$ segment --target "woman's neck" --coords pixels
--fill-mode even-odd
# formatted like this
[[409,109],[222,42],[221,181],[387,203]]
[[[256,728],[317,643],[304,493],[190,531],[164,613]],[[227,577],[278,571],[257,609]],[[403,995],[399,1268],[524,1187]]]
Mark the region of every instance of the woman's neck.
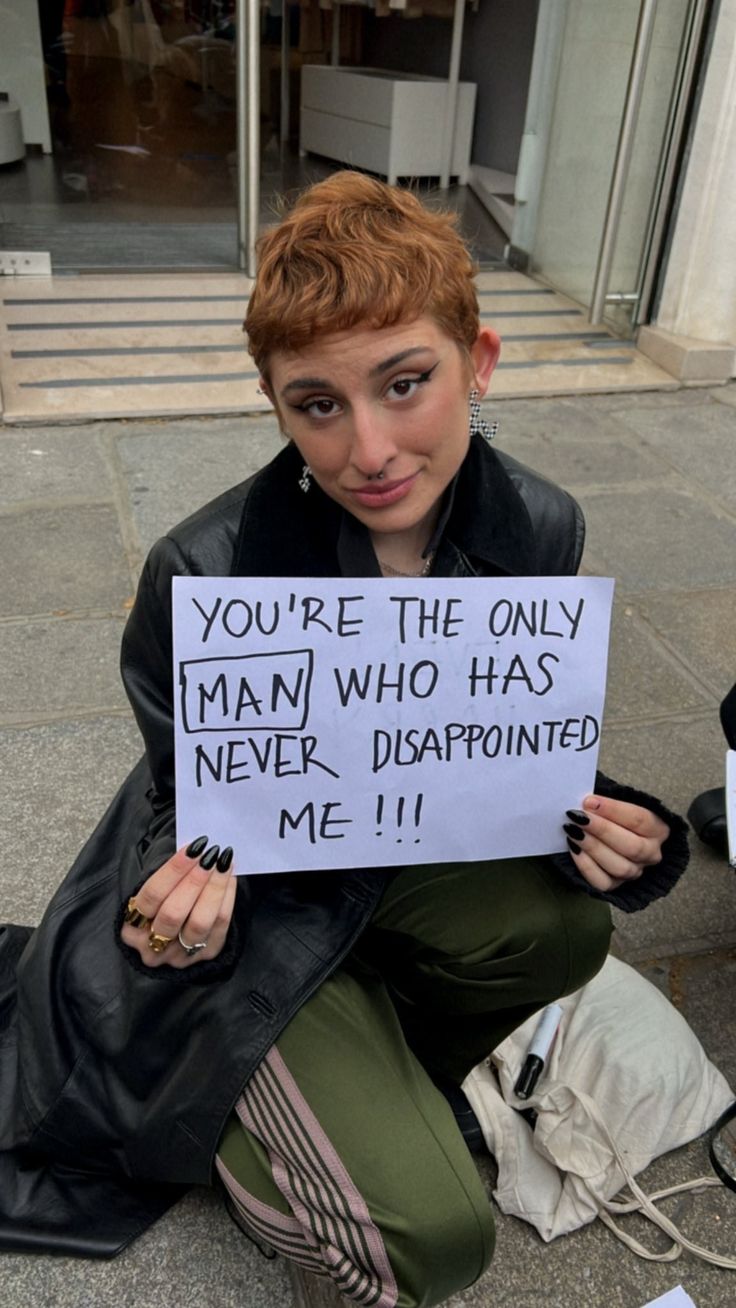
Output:
[[437,523],[439,512],[438,507],[414,526],[396,533],[370,532],[373,548],[380,565],[386,565],[389,570],[404,575],[420,575],[426,563],[425,553]]

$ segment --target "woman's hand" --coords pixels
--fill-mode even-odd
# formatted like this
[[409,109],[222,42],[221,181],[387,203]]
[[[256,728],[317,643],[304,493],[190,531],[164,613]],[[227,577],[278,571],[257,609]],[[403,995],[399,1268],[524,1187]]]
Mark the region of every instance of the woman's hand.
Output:
[[[232,916],[237,885],[231,871],[232,849],[221,850],[215,845],[207,848],[207,837],[203,836],[177,852],[160,868],[147,879],[133,899],[128,902],[121,938],[126,945],[137,950],[144,964],[151,967],[166,965],[181,969],[216,958],[223,948]],[[180,942],[179,935],[187,946],[203,945],[189,955]]]
[[649,810],[638,805],[593,794],[586,797],[581,810],[567,810],[568,821],[564,826],[571,855],[579,872],[596,889],[606,892],[616,890],[627,881],[640,877],[647,867],[658,864],[662,858],[662,846],[671,831],[665,822]]

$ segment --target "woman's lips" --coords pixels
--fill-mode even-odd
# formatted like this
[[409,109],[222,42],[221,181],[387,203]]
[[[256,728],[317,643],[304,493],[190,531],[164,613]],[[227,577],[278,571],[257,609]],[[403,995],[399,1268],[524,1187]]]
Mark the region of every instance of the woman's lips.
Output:
[[375,507],[381,507],[393,504],[401,499],[410,492],[418,474],[416,473],[406,478],[387,482],[379,482],[367,484],[360,488],[352,489],[350,493],[352,497],[364,506]]

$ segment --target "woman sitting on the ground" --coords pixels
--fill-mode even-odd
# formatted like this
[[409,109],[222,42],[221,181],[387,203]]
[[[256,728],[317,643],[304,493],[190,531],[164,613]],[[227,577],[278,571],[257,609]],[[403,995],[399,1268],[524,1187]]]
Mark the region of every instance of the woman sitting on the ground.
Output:
[[347,172],[313,187],[261,242],[259,271],[246,317],[250,348],[288,444],[269,465],[170,532],[150,553],[123,642],[123,676],[147,749],[26,947],[19,971],[15,1116],[0,1164],[33,1167],[52,1226],[20,1187],[16,1206],[5,1199],[1,1241],[112,1253],[189,1184],[223,1180],[246,1231],[307,1267],[331,1275],[346,1297],[381,1308],[434,1304],[478,1279],[493,1254],[491,1207],[445,1095],[503,1038],[545,1003],[584,984],[601,967],[609,945],[611,903],[631,911],[666,893],[687,861],[684,825],[655,800],[602,779],[574,814],[560,815],[571,853],[553,857],[235,878],[238,851],[218,849],[216,832],[175,853],[171,579],[179,574],[267,577],[457,577],[574,574],[584,535],[579,509],[567,494],[487,445],[478,408],[498,359],[499,337],[480,323],[471,261],[448,216],[426,211],[411,194]]

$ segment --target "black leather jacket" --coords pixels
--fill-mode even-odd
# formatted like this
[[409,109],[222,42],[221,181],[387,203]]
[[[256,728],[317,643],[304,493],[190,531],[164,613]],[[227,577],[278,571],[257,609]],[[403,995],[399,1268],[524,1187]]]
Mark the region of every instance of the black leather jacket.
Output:
[[[365,868],[338,873],[265,876],[239,881],[236,909],[225,950],[218,959],[186,970],[148,969],[118,940],[122,906],[149,873],[162,864],[174,850],[174,803],[170,581],[173,575],[312,576],[379,574],[366,532],[314,486],[306,497],[298,488],[302,460],[290,446],[255,477],[215,500],[158,542],[146,563],[122,647],[122,673],[147,751],[131,774],[54,896],[38,929],[0,928],[0,1247],[108,1256],[120,1250],[192,1183],[210,1183],[217,1142],[242,1085],[293,1014],[348,952],[375,909],[390,870]],[[584,534],[582,514],[570,496],[476,438],[447,499],[433,570],[443,576],[573,574],[579,564]],[[632,897],[609,897],[631,909],[666,891],[684,866],[682,827],[656,801],[646,801],[675,825],[666,862],[635,884]],[[579,879],[570,859],[559,855],[560,874]]]

